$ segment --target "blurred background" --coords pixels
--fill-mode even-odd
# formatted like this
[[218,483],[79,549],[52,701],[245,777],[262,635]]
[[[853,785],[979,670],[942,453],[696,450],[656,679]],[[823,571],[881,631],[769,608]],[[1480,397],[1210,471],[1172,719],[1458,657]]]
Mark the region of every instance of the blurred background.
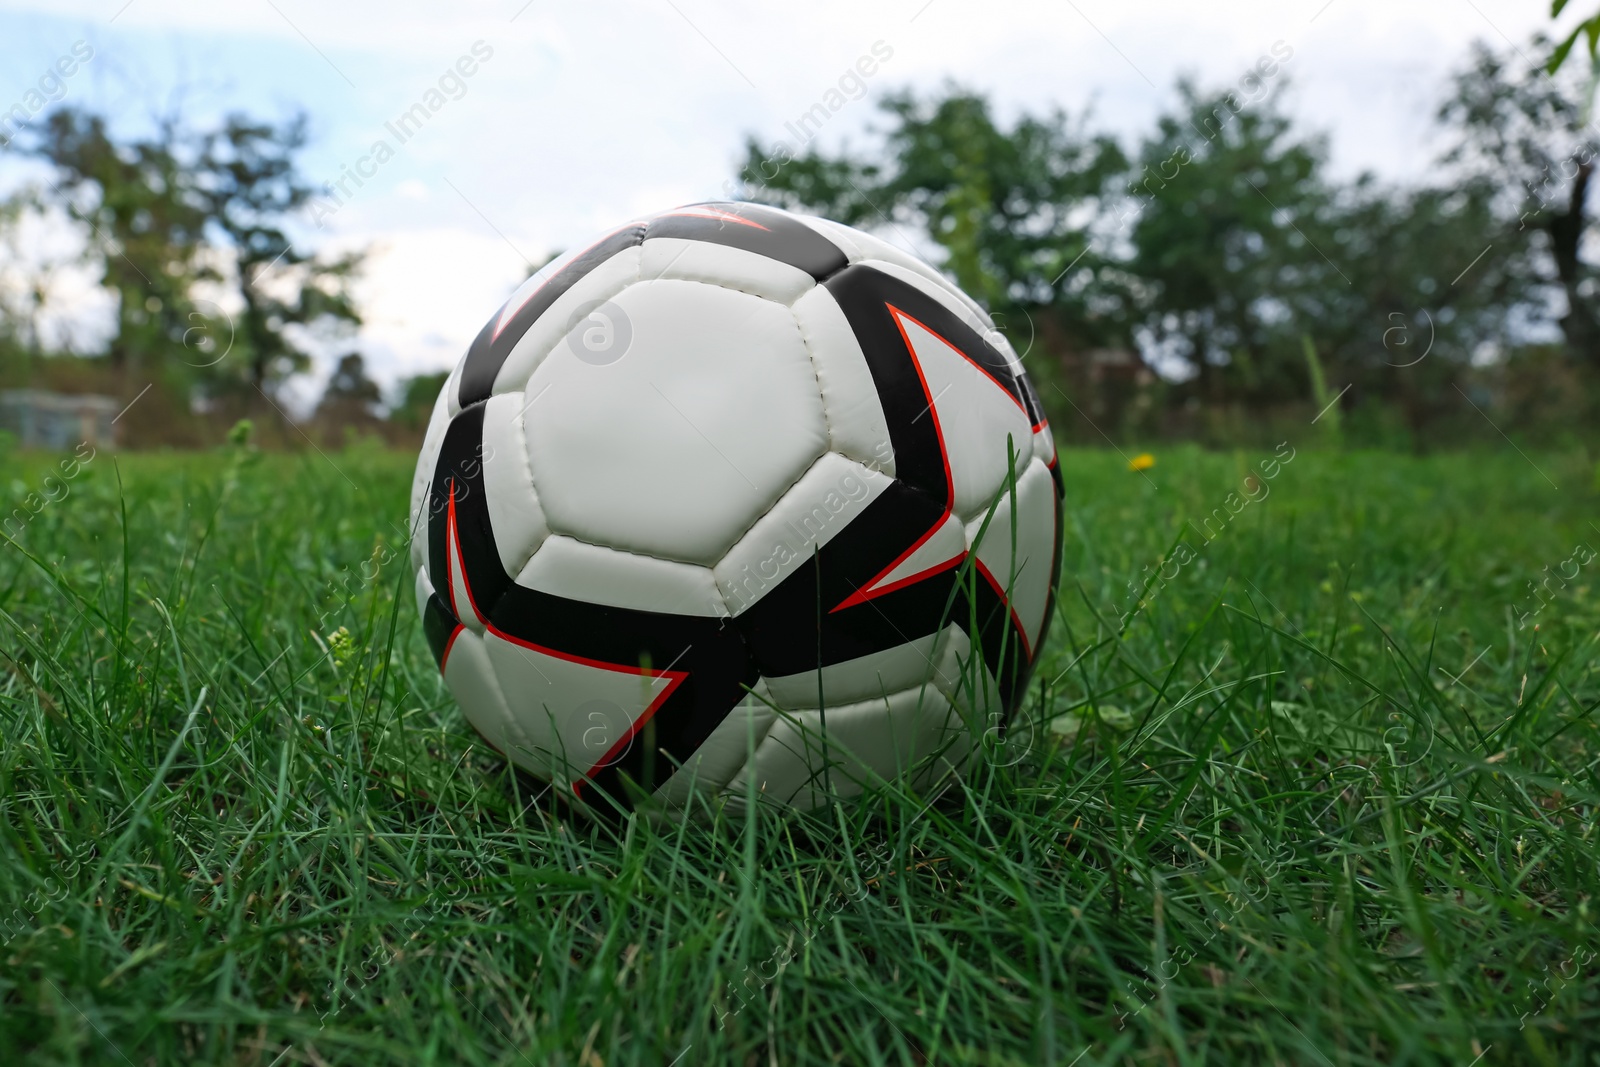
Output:
[[643,0],[592,6],[489,0],[443,4],[245,0],[222,6],[152,0],[8,0],[0,6],[0,442],[58,448],[86,438],[131,447],[208,447],[247,417],[263,442],[288,448],[374,437],[400,446],[417,440],[442,380],[483,322],[524,277],[562,250],[636,215],[699,199],[751,199],[822,214],[871,231],[938,264],[985,305],[1032,370],[1061,440],[1122,448],[1180,439],[1215,446],[1277,442],[1280,428],[1314,419],[1325,443],[1417,450],[1468,445],[1585,448],[1596,434],[1600,325],[1587,199],[1595,150],[1594,10],[1557,3],[1469,0],[1140,3],[821,2],[777,11],[712,0]]

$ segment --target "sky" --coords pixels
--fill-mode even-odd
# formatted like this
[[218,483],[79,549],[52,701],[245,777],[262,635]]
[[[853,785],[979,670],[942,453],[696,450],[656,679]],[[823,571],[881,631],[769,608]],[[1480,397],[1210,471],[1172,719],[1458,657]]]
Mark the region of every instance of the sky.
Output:
[[[59,57],[92,48],[92,57],[66,80],[61,101],[106,112],[122,132],[137,132],[174,107],[201,125],[238,110],[270,118],[305,110],[314,136],[301,161],[308,178],[332,190],[294,223],[297,239],[307,249],[369,248],[359,346],[379,382],[454,365],[477,330],[535,264],[629,218],[674,205],[725,196],[749,135],[763,144],[794,139],[786,130],[868,55],[875,73],[844,86],[852,98],[815,135],[826,150],[870,141],[877,97],[894,88],[931,92],[952,81],[989,94],[1002,118],[1061,107],[1132,144],[1172,102],[1180,75],[1210,87],[1235,86],[1263,56],[1293,52],[1283,66],[1287,110],[1327,136],[1333,173],[1347,177],[1366,169],[1394,182],[1420,179],[1438,152],[1430,122],[1449,74],[1476,39],[1532,56],[1531,35],[1550,26],[1546,0],[1043,0],[817,0],[805,5],[760,5],[719,0],[621,0],[611,3],[554,3],[549,0],[342,0],[0,0],[0,110],[18,102]],[[83,278],[67,282],[64,303],[80,321],[107,317],[110,302]],[[442,102],[424,124],[391,127],[415,105]],[[0,191],[27,176],[15,160],[0,155]],[[39,232],[28,239],[41,247],[63,237]],[[381,139],[394,153],[379,161],[372,150]]]

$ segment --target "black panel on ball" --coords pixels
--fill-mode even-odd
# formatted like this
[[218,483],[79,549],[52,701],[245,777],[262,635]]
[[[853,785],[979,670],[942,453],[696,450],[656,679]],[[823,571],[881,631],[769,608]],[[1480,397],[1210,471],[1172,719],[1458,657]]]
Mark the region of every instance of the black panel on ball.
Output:
[[786,263],[811,275],[816,281],[823,281],[847,266],[847,257],[840,249],[816,230],[785,213],[750,203],[734,202],[706,202],[664,213],[651,219],[648,224],[646,238],[677,238],[719,244],[752,252]]

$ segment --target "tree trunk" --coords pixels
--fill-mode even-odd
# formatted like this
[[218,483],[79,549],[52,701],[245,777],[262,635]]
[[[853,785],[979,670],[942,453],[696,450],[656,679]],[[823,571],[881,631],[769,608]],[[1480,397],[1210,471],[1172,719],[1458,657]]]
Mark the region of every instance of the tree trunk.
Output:
[[249,346],[249,381],[259,393],[250,399],[254,405],[268,393],[267,384],[270,356],[268,345],[264,343],[267,330],[257,303],[253,287],[246,281],[240,288],[245,307],[240,321]]
[[1209,343],[1209,331],[1201,327],[1192,337],[1192,341],[1197,372],[1196,388],[1202,407],[1208,408],[1212,405],[1217,390],[1216,383],[1216,368],[1208,361]]
[[1587,188],[1594,164],[1586,162],[1579,165],[1573,184],[1567,213],[1551,217],[1548,223],[1557,269],[1568,301],[1568,313],[1560,321],[1569,349],[1580,358],[1600,367],[1600,327],[1592,308],[1579,291],[1582,274],[1582,265],[1578,257],[1585,221],[1585,205]]

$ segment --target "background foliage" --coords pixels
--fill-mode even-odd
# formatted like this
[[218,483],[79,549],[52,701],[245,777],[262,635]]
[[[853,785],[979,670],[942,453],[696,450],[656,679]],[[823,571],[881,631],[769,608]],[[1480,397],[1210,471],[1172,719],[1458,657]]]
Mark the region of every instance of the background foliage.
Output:
[[[1443,92],[1437,118],[1446,146],[1423,185],[1388,187],[1367,174],[1344,182],[1329,175],[1326,147],[1318,136],[1297,128],[1279,106],[1293,50],[1280,42],[1237,87],[1213,91],[1180,81],[1175,106],[1127,151],[1081,116],[1024,114],[1003,123],[983,96],[955,87],[925,100],[901,93],[884,99],[881,139],[865,148],[831,154],[812,148],[789,162],[749,142],[742,176],[752,197],[900,235],[926,234],[955,278],[986,303],[1039,380],[1059,431],[1075,441],[1184,436],[1214,442],[1276,440],[1276,428],[1324,408],[1318,381],[1349,392],[1339,402],[1360,438],[1415,447],[1483,428],[1463,396],[1503,409],[1521,430],[1550,437],[1585,432],[1600,354],[1593,264],[1584,256],[1588,181],[1597,142],[1583,111],[1588,87],[1574,71],[1555,77],[1480,45]],[[1575,382],[1580,404],[1559,411],[1542,390],[1569,395]]]
[[[1328,430],[1351,441],[1414,448],[1481,438],[1485,415],[1501,429],[1554,445],[1592,437],[1600,346],[1587,194],[1598,137],[1585,112],[1590,88],[1575,64],[1554,74],[1481,44],[1437,96],[1442,150],[1422,181],[1406,186],[1332,176],[1322,137],[1297,125],[1281,106],[1294,48],[1278,41],[1235,86],[1206,88],[1182,80],[1153,128],[1129,139],[1096,129],[1091,116],[1057,111],[1000,118],[985,97],[955,85],[925,97],[901,90],[882,97],[875,140],[839,151],[746,148],[740,195],[835,217],[931,257],[989,308],[1040,384],[1059,436],[1084,443],[1131,438],[1268,443],[1337,399]],[[118,138],[102,117],[66,107],[0,154],[45,163],[51,175],[0,204],[0,236],[42,213],[71,221],[116,307],[115,328],[103,351],[51,352],[36,327],[52,292],[46,284],[0,286],[0,382],[135,395],[154,378],[160,390],[128,420],[132,442],[214,442],[239,414],[251,414],[268,441],[298,442],[274,396],[320,352],[325,366],[345,361],[314,421],[324,439],[357,432],[413,439],[436,375],[400,384],[387,399],[374,394],[354,338],[361,253],[321,254],[297,242],[311,188],[295,164],[308,132],[303,115],[275,123],[237,114],[200,131],[170,113],[147,136]]]

